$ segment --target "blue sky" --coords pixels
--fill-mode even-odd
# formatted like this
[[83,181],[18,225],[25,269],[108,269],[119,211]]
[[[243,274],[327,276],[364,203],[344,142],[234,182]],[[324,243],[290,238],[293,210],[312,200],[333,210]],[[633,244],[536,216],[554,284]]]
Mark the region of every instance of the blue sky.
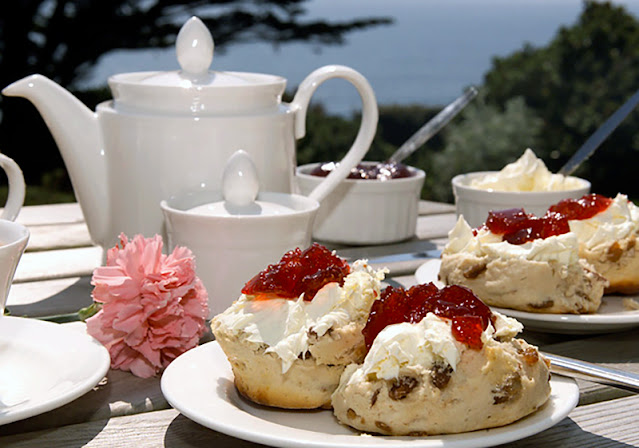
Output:
[[[308,17],[342,20],[366,16],[390,16],[396,18],[393,25],[349,34],[345,46],[314,48],[305,44],[286,44],[277,49],[262,43],[241,44],[229,47],[225,54],[216,54],[211,69],[272,73],[286,77],[291,87],[296,86],[313,69],[325,64],[343,64],[353,67],[369,79],[381,104],[400,103],[444,104],[455,98],[467,85],[481,83],[484,72],[490,68],[492,56],[504,56],[520,48],[527,42],[538,46],[548,44],[561,25],[569,25],[576,20],[582,8],[582,0],[313,0],[307,3]],[[174,51],[170,49],[149,51],[115,51],[103,57],[86,84],[92,86],[103,84],[110,74],[129,71],[174,70],[178,68]],[[316,95],[332,112],[345,113],[359,108],[359,97],[345,82],[335,80],[321,86]],[[639,0],[626,0],[613,2],[625,5],[632,13],[639,16]]]

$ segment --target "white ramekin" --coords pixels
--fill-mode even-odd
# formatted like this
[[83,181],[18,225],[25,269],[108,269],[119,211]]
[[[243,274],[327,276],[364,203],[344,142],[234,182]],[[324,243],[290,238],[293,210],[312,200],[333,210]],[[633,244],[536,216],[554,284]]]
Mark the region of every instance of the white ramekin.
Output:
[[[413,175],[406,178],[400,178],[384,181],[374,180],[346,179],[321,202],[313,229],[313,238],[322,241],[355,245],[382,244],[396,242],[411,238],[415,233],[420,195],[425,178],[425,172],[413,167],[408,167]],[[297,170],[297,179],[301,195],[308,195],[324,178],[308,174],[318,165],[314,163],[300,166]]]

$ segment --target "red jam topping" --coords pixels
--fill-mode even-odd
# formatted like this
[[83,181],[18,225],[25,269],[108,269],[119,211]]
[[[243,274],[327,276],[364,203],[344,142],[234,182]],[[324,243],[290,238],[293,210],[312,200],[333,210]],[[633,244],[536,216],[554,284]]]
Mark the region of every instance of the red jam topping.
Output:
[[[353,168],[348,176],[349,179],[384,180],[411,177],[413,174],[404,164],[392,162],[380,162],[376,163],[368,162],[364,162],[359,164]],[[325,177],[336,168],[335,162],[329,162],[318,165],[309,174],[316,176]]]
[[324,246],[315,243],[310,247],[303,251],[297,248],[286,253],[278,263],[270,265],[247,282],[241,292],[247,295],[252,295],[259,300],[277,298],[296,299],[304,292],[304,301],[311,301],[319,290],[328,283],[336,282],[343,286],[344,279],[350,272],[350,267],[345,260],[335,255]]
[[[503,235],[503,240],[516,245],[522,244],[537,239],[544,239],[551,236],[564,234],[570,231],[568,221],[588,219],[607,209],[613,200],[597,194],[588,194],[579,199],[568,199],[551,206],[543,217],[537,217],[531,214],[527,214],[523,209],[512,209],[489,212],[485,225],[493,234]],[[473,234],[478,235],[475,229]]]
[[588,219],[607,209],[613,201],[613,199],[597,194],[588,194],[576,200],[574,199],[566,199],[550,207],[548,211],[558,213],[564,216],[569,220],[581,220]]
[[380,299],[374,302],[366,325],[363,332],[367,348],[370,349],[375,338],[386,326],[403,322],[418,323],[430,312],[438,316],[452,321],[452,333],[456,340],[465,344],[472,349],[478,350],[482,348],[481,334],[494,319],[490,309],[467,288],[458,285],[446,286],[440,290],[432,283],[413,286],[408,290],[388,286],[382,293]]
[[527,214],[523,209],[509,209],[500,211],[490,211],[485,225],[493,234],[503,235],[503,240],[515,245],[519,245],[537,239],[544,239],[551,236],[563,234],[570,231],[568,220],[560,214],[554,213],[548,213],[540,218],[531,214]]

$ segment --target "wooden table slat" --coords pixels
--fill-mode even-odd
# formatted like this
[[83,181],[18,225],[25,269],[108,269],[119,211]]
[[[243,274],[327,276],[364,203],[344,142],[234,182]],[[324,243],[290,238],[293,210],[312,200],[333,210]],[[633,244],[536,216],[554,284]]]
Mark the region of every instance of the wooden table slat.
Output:
[[16,221],[28,226],[48,225],[57,224],[71,224],[84,222],[84,217],[79,203],[66,203],[64,204],[52,204],[46,205],[26,206],[21,209]]
[[419,239],[448,238],[448,233],[454,226],[458,219],[453,214],[439,214],[437,215],[428,216],[428,219],[420,219],[417,223],[416,234]]
[[34,226],[30,227],[30,238],[26,251],[41,251],[57,249],[84,247],[93,245],[85,222],[74,223],[61,225],[59,224]]
[[68,277],[74,277],[87,275],[91,275],[96,266],[100,266],[102,262],[102,249],[96,246],[84,247],[68,249],[60,249],[37,252],[28,252],[24,253],[16,271],[14,279],[14,283],[39,280],[45,280]]
[[422,216],[440,214],[446,214],[455,213],[456,208],[454,204],[443,203],[423,200],[420,200],[418,207],[418,214]]

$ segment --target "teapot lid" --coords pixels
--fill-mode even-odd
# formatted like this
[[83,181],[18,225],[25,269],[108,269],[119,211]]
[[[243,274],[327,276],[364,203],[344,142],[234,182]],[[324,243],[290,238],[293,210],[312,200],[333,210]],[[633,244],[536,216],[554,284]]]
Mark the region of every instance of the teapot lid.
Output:
[[287,81],[279,76],[266,74],[208,70],[213,60],[214,42],[208,29],[200,19],[193,16],[181,27],[176,40],[176,54],[181,70],[162,72],[136,72],[113,75],[107,80],[114,96],[116,110],[127,111],[176,112],[196,115],[277,109]]

